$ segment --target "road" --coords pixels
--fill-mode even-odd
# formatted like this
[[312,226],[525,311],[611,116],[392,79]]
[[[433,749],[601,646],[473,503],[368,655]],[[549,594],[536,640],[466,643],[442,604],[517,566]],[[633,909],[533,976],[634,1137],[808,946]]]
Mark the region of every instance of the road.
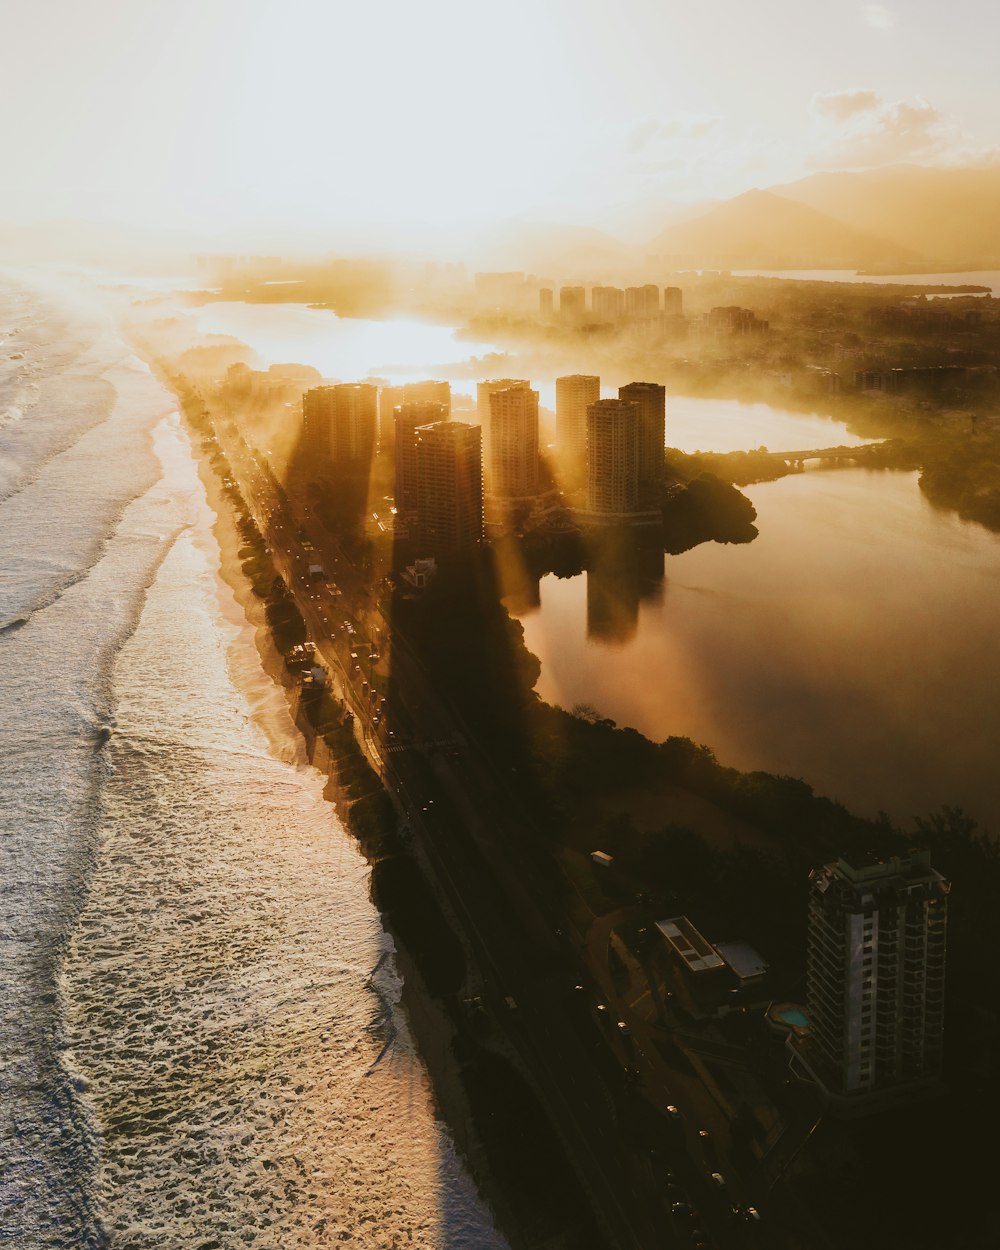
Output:
[[[484,1007],[538,1095],[590,1200],[607,1246],[630,1250],[708,1245],[731,1250],[748,1244],[753,1231],[732,1218],[731,1200],[707,1181],[715,1159],[698,1157],[676,1124],[660,1112],[644,1134],[635,1133],[635,1115],[650,1110],[638,1092],[622,1086],[623,1066],[639,1070],[639,1058],[620,1051],[630,1043],[600,1023],[595,992],[579,991],[579,950],[551,924],[518,864],[528,864],[534,833],[528,819],[473,745],[471,736],[434,694],[415,655],[369,599],[358,571],[308,512],[290,516],[273,481],[234,430],[216,430],[249,509],[271,551],[274,563],[300,608],[319,659],[353,714],[359,742],[408,822],[417,851],[459,923],[482,981]],[[376,721],[369,682],[391,661],[394,697]],[[309,563],[322,563],[340,593],[309,578]],[[639,1079],[663,1080],[655,1062],[643,1056]],[[697,1209],[697,1218],[672,1209],[678,1202]],[[309,532],[308,546],[300,540],[303,525]]]

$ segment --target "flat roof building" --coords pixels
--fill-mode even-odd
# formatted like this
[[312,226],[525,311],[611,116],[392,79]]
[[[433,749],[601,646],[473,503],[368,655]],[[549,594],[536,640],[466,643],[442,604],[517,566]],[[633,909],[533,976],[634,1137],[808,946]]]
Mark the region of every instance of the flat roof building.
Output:
[[612,518],[634,513],[639,505],[639,480],[638,475],[640,414],[637,404],[621,399],[607,399],[594,402],[587,408],[587,512]]
[[649,490],[662,481],[664,473],[665,440],[665,385],[648,382],[634,382],[619,388],[619,399],[636,404],[639,416],[639,433],[637,473],[640,492]]
[[455,421],[437,421],[417,429],[415,454],[417,507],[414,539],[433,555],[444,554],[475,546],[483,540],[483,489],[482,430],[477,426]]
[[807,979],[807,1012],[813,1031],[807,1048],[793,1051],[794,1058],[825,1091],[842,1113],[868,1109],[936,1086],[942,1071],[946,928],[948,882],[931,867],[929,852],[916,849],[905,855],[882,858],[872,855],[844,857],[810,873]]
[[725,962],[715,948],[703,936],[685,915],[656,922],[656,927],[664,937],[671,948],[683,962],[688,971],[695,973],[715,970],[725,967]]
[[539,433],[538,392],[525,385],[516,385],[510,388],[493,390],[489,394],[490,414],[484,429],[486,450],[484,469],[487,493],[502,499],[530,498],[538,494],[539,486]]
[[559,295],[559,309],[560,317],[565,320],[581,320],[585,314],[586,308],[586,295],[584,286],[565,286],[560,288]]
[[394,495],[397,529],[409,532],[417,521],[419,476],[417,457],[418,431],[420,427],[447,420],[449,412],[445,404],[430,402],[411,402],[399,404],[394,410],[394,458],[395,478]]
[[306,444],[314,454],[329,458],[334,464],[362,468],[370,463],[374,455],[377,429],[378,392],[375,385],[364,383],[346,383],[309,389],[303,397],[303,416]]
[[587,440],[587,408],[600,399],[600,378],[595,375],[568,375],[556,379],[556,446],[575,479],[583,480],[586,470]]

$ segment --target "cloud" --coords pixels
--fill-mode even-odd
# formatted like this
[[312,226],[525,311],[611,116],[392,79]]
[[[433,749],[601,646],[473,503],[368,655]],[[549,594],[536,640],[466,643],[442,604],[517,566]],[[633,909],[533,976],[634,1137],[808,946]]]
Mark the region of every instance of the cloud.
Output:
[[862,6],[862,14],[867,24],[873,28],[883,30],[892,29],[896,23],[895,15],[883,5],[875,3],[870,3]]
[[635,127],[626,141],[626,150],[636,153],[658,146],[677,146],[704,138],[717,126],[718,119],[710,115],[679,113],[667,120],[648,120]]
[[872,111],[878,107],[881,102],[878,93],[872,89],[860,88],[854,88],[814,97],[811,106],[814,113],[822,117],[827,117],[842,122],[860,113]]
[[953,139],[952,130],[939,110],[924,99],[887,101],[870,89],[856,88],[813,98],[812,111],[818,125],[817,150],[809,162],[813,168],[863,168],[940,155]]

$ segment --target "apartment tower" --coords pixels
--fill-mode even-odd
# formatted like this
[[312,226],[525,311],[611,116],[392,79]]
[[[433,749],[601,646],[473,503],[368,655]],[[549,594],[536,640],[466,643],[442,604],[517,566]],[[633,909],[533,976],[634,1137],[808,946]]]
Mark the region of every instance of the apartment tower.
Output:
[[411,402],[398,404],[394,411],[394,436],[393,440],[395,475],[394,496],[397,528],[410,532],[417,523],[419,478],[417,460],[418,431],[420,427],[446,421],[450,410],[444,403],[424,402]]
[[340,466],[359,468],[368,467],[374,455],[377,427],[378,391],[373,384],[357,383],[318,387],[308,390],[303,397],[303,417],[306,444],[311,452]]
[[482,446],[484,467],[489,464],[490,454],[490,431],[491,413],[490,398],[493,393],[513,388],[530,388],[530,381],[523,379],[489,379],[477,383],[477,417],[482,430]]
[[558,452],[573,482],[582,480],[586,472],[587,429],[587,409],[600,399],[600,378],[594,375],[569,375],[556,379],[556,437]]
[[525,385],[517,385],[509,388],[494,390],[489,394],[490,414],[485,429],[487,435],[484,463],[487,493],[501,499],[521,499],[535,496],[539,489],[539,431],[538,392]]
[[938,1083],[942,1062],[948,882],[931,867],[929,851],[913,850],[909,854],[882,859],[872,855],[847,856],[810,873],[807,1011],[812,1031],[808,1049],[795,1051],[810,1074],[846,1113],[917,1093]]
[[483,534],[483,484],[482,431],[478,426],[456,421],[438,421],[417,428],[415,453],[417,506],[414,537],[429,554],[445,554],[472,547],[481,542]]
[[608,399],[595,401],[587,408],[587,511],[612,518],[635,512],[639,503],[638,473],[640,414],[637,404],[621,399]]
[[635,404],[639,411],[639,422],[640,426],[638,476],[640,490],[646,491],[662,482],[664,469],[665,431],[665,387],[659,383],[635,382],[619,388],[619,398]]
[[451,415],[451,389],[449,381],[421,380],[398,386],[383,387],[379,395],[379,447],[383,452],[391,450],[395,436],[395,409],[404,404],[434,403],[445,406],[444,419]]

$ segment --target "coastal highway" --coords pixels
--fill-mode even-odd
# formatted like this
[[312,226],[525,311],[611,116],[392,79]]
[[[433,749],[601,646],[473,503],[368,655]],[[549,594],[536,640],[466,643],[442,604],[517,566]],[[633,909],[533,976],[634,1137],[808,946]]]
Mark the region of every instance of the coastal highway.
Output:
[[[400,726],[389,740],[387,724],[373,725],[370,702],[358,689],[363,674],[347,671],[334,641],[345,620],[344,598],[358,604],[361,583],[344,556],[310,525],[318,555],[303,547],[296,534],[303,517],[288,517],[274,483],[235,433],[223,445],[246,502],[272,550],[274,561],[301,609],[320,658],[354,712],[364,748],[405,814],[422,857],[459,922],[483,979],[483,1003],[541,1099],[599,1219],[607,1245],[619,1247],[686,1247],[708,1237],[700,1224],[711,1224],[711,1238],[700,1243],[722,1247],[744,1245],[745,1237],[717,1212],[718,1196],[707,1191],[705,1179],[667,1128],[656,1154],[637,1143],[622,1109],[632,1095],[608,1075],[621,1072],[613,1047],[619,1039],[608,1037],[594,1018],[580,1020],[564,943],[552,932],[512,866],[511,845],[530,845],[530,830],[468,746],[468,739],[434,698],[418,663],[397,637],[392,642],[394,697],[389,723]],[[344,594],[338,599],[308,579],[308,564],[314,560],[335,569]],[[678,1197],[703,1212],[700,1222],[669,1212]],[[452,743],[451,749],[424,745],[402,732],[405,726],[420,724],[424,740]],[[668,1192],[668,1156],[675,1174]],[[366,635],[362,621],[357,621],[359,642]]]

